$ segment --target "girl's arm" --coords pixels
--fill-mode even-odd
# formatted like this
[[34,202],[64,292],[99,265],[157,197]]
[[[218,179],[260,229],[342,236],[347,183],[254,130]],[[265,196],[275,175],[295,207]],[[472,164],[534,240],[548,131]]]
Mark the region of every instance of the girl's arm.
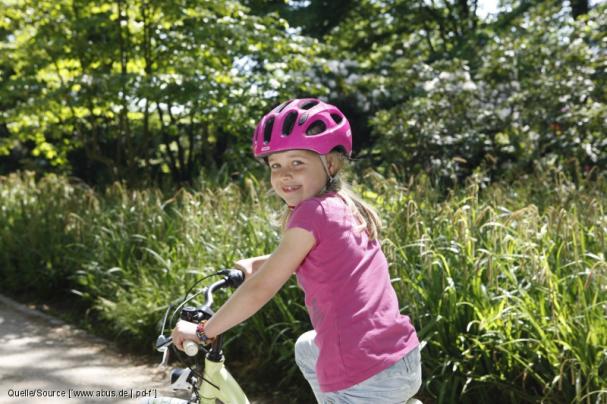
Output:
[[[205,325],[205,333],[208,337],[213,338],[249,318],[265,305],[280,289],[297,269],[316,242],[312,233],[300,228],[292,228],[286,231],[278,247],[255,273],[250,276],[232,295],[228,300]],[[172,334],[174,344],[181,349],[184,340],[198,340],[195,333],[196,324],[179,320]]]

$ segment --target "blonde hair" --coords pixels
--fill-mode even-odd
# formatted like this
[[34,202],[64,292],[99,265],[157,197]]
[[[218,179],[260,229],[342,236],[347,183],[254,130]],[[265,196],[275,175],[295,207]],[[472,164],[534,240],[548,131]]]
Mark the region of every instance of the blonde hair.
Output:
[[[322,195],[329,192],[334,192],[343,199],[350,211],[356,223],[354,230],[358,232],[366,231],[370,240],[378,239],[382,225],[381,220],[376,210],[362,199],[357,193],[352,190],[349,184],[342,176],[342,170],[347,161],[347,157],[341,152],[334,151],[326,155],[327,159],[337,169],[333,175],[333,180],[327,184],[318,196]],[[282,231],[286,230],[286,226],[291,215],[292,209],[286,207],[280,219]]]

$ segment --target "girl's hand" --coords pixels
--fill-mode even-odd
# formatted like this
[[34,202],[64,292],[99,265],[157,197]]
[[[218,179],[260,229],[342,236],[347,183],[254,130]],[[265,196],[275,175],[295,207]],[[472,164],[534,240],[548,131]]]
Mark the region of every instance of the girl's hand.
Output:
[[264,255],[266,256],[262,256],[256,257],[243,259],[239,260],[234,263],[236,269],[242,270],[245,275],[245,278],[247,278],[261,267],[266,261],[269,257],[269,255]]
[[173,343],[179,350],[184,351],[183,345],[184,341],[189,340],[199,343],[200,342],[196,334],[197,323],[188,322],[183,320],[179,320],[176,325],[171,334],[172,339]]

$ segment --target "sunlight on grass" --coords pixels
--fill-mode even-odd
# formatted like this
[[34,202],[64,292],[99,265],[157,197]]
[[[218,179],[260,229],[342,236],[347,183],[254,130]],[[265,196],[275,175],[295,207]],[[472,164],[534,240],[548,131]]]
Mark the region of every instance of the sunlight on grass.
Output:
[[[494,184],[484,188],[473,177],[467,185],[444,196],[429,186],[426,177],[413,178],[407,185],[371,172],[353,186],[379,208],[385,224],[383,243],[403,312],[411,316],[423,341],[424,390],[422,395],[438,402],[503,402],[606,403],[607,378],[607,224],[606,179],[572,181],[555,172],[522,179],[513,184]],[[0,263],[3,275],[2,289],[17,294],[32,290],[40,297],[70,296],[90,308],[85,315],[102,321],[116,337],[135,346],[149,346],[166,304],[182,294],[192,281],[216,269],[227,267],[237,258],[268,253],[276,245],[279,235],[272,223],[280,204],[256,178],[245,178],[241,185],[212,180],[197,190],[180,190],[169,197],[156,190],[131,190],[117,184],[99,193],[82,184],[52,175],[36,180],[33,175],[22,173],[0,178]],[[229,349],[237,358],[246,352],[247,362],[240,358],[242,373],[254,368],[258,383],[280,380],[277,389],[290,389],[301,380],[291,358],[295,337],[310,328],[300,289],[291,281],[265,309],[229,334]]]

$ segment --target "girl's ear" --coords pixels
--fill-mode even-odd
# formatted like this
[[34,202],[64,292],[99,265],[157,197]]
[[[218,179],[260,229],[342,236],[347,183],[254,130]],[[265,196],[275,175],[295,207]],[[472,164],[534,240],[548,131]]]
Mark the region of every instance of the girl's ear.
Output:
[[326,159],[327,163],[327,169],[330,176],[333,177],[335,174],[335,166],[333,158],[332,159],[331,155],[328,155]]
[[342,164],[339,153],[335,153],[333,152],[328,154],[326,159],[327,161],[328,170],[331,176],[335,176],[340,169],[342,165]]

